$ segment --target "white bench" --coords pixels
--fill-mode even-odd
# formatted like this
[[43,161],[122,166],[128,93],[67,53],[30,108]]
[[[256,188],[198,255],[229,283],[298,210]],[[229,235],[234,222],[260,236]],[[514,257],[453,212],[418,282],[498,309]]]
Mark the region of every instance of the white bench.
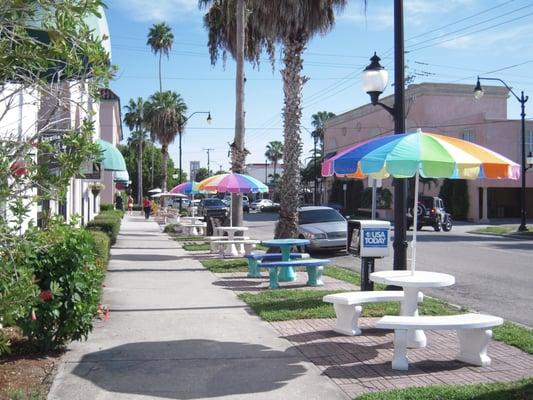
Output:
[[[358,325],[358,319],[362,312],[361,304],[395,301],[404,301],[404,291],[360,291],[358,292],[347,292],[327,295],[322,298],[324,302],[333,303],[336,315],[336,324],[334,331],[343,334],[352,336],[361,334],[361,330]],[[419,291],[419,302],[423,301],[423,294]]]
[[[219,254],[222,256],[239,257],[237,256],[247,255],[251,254],[255,248],[260,242],[259,240],[237,240],[216,240],[211,243],[215,246],[219,246]],[[239,250],[237,250],[235,244],[239,245]]]
[[460,345],[460,352],[456,359],[464,362],[480,366],[490,366],[491,360],[487,354],[487,350],[488,344],[492,335],[492,327],[503,324],[503,318],[487,315],[470,313],[469,314],[442,316],[385,316],[380,319],[376,325],[378,328],[395,330],[394,342],[394,354],[392,362],[392,368],[398,370],[408,370],[407,345],[408,331],[413,329],[434,330],[456,330]]
[[204,235],[207,225],[206,223],[185,224],[181,224],[182,231],[185,235],[196,236],[200,236]]
[[[219,245],[214,242],[217,241],[224,241],[229,239],[229,237],[227,236],[209,236],[205,238],[210,242],[210,251],[213,253],[219,252]],[[233,240],[248,240],[251,238],[247,236],[238,236],[233,238],[235,239]]]

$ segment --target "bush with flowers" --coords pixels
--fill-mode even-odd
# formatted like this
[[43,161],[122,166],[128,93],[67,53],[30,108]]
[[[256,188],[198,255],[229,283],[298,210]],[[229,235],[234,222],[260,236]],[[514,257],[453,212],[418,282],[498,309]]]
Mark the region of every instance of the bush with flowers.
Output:
[[27,314],[16,322],[29,338],[37,341],[42,350],[57,349],[70,341],[84,339],[92,329],[94,317],[99,314],[99,304],[104,271],[96,265],[94,237],[87,231],[72,224],[68,225],[58,220],[52,220],[48,227],[36,234],[37,245],[34,257],[27,259],[28,266],[33,272],[38,295],[27,310]]

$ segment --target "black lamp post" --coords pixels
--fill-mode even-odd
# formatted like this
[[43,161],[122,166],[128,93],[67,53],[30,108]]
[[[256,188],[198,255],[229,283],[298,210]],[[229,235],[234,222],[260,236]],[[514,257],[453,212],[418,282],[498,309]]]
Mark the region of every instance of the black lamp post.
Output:
[[525,96],[523,90],[520,97],[502,80],[498,78],[480,77],[478,76],[476,85],[474,91],[474,96],[477,100],[482,97],[484,93],[479,80],[489,80],[501,82],[518,101],[521,105],[521,181],[520,206],[521,218],[521,222],[518,228],[518,232],[528,231],[526,220],[527,215],[526,210],[526,172],[531,166],[527,167],[526,164],[533,164],[530,151],[526,161],[525,134],[525,104],[528,100],[528,96]]
[[313,196],[314,204],[312,205],[318,205],[317,194],[318,187],[317,174],[317,145],[318,137],[316,133],[313,135],[314,141],[314,163],[313,167],[314,181],[314,198]]
[[183,120],[180,128],[179,135],[179,171],[180,169],[179,176],[179,184],[182,183],[182,131],[183,127],[185,124],[193,115],[198,114],[208,114],[207,118],[206,120],[208,124],[211,124],[212,120],[211,115],[209,111],[206,112],[202,111],[196,111],[191,114]]
[[[394,106],[390,107],[380,102],[379,97],[386,87],[388,80],[388,73],[379,63],[380,59],[375,53],[371,59],[371,64],[367,66],[363,72],[363,88],[370,96],[372,105],[379,105],[392,115],[394,119],[394,128],[395,134],[405,133],[405,124],[404,105],[405,101],[404,50],[403,7],[403,0],[394,0],[394,51],[395,79]],[[405,270],[407,266],[407,247],[408,247],[406,230],[407,226],[406,205],[407,183],[406,179],[394,179],[394,238],[393,247],[394,251],[393,270]]]

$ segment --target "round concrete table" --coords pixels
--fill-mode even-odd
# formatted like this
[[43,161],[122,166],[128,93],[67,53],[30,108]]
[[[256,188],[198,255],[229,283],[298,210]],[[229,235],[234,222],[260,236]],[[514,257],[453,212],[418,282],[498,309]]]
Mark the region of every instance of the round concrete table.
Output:
[[[414,271],[414,273],[408,270],[389,270],[385,271],[381,271],[370,274],[370,280],[382,284],[402,287],[404,292],[404,298],[401,304],[401,315],[408,316],[418,316],[418,297],[419,289],[451,286],[455,283],[455,279],[452,275],[427,271]],[[427,341],[423,330],[409,330],[408,337],[408,346],[415,348],[425,347]]]
[[[307,245],[311,242],[306,239],[298,239],[274,239],[263,241],[262,240],[262,244],[268,247],[279,247],[281,251],[282,255],[282,261],[290,261],[290,256],[291,248],[295,246],[303,246]],[[286,282],[293,281],[297,278],[292,267],[288,267],[286,268],[282,268],[278,276],[278,280]]]

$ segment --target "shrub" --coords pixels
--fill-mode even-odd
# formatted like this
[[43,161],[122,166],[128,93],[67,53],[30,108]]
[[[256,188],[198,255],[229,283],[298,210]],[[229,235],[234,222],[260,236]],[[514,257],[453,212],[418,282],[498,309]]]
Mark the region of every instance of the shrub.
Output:
[[124,215],[124,211],[120,210],[107,210],[105,211],[101,211],[97,216],[96,214],[95,219],[99,219],[102,218],[106,219],[111,218],[116,218],[120,221],[122,219]]
[[176,224],[167,224],[164,228],[163,232],[166,233],[176,233],[176,228],[179,226]]
[[109,211],[114,210],[114,205],[112,204],[101,204],[100,207],[100,212]]
[[36,235],[36,245],[35,256],[28,259],[29,266],[33,269],[36,284],[40,292],[37,300],[33,302],[31,314],[17,322],[27,336],[38,341],[41,348],[47,350],[58,348],[70,341],[84,339],[92,329],[93,318],[97,315],[101,291],[101,284],[104,275],[102,269],[96,266],[95,257],[95,243],[90,233],[83,229],[53,221],[48,228]]
[[114,218],[110,218],[106,219],[102,218],[96,218],[88,223],[87,224],[87,229],[91,230],[95,230],[103,232],[109,236],[110,241],[111,245],[115,245],[120,228],[120,220]]
[[94,241],[94,247],[96,260],[96,264],[101,268],[105,270],[108,263],[110,246],[110,240],[109,236],[105,233],[100,231],[94,230],[89,230],[89,232],[92,236]]

